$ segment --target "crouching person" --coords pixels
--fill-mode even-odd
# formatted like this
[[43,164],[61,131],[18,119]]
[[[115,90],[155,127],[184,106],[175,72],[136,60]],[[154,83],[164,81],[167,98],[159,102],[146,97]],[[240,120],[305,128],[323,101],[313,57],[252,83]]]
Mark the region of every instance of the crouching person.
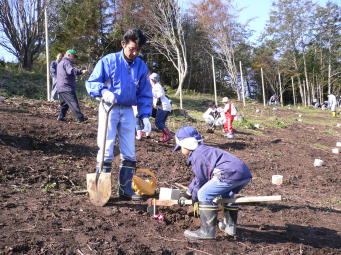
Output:
[[[231,154],[220,149],[205,145],[201,136],[195,128],[191,126],[180,127],[175,136],[176,142],[176,146],[173,151],[181,148],[181,152],[188,157],[187,164],[192,166],[192,170],[195,176],[188,188],[186,194],[182,194],[179,201],[181,205],[181,200],[191,198],[193,202],[199,202],[199,210],[201,226],[198,230],[194,231],[186,230],[184,233],[185,237],[192,239],[215,239],[217,219],[219,209],[217,204],[212,201],[217,197],[232,198],[251,181],[252,176],[247,166],[242,160]],[[229,204],[224,204],[224,219],[219,224],[219,229],[230,235],[235,235],[236,229],[238,209],[235,205]]]
[[216,127],[223,126],[225,121],[225,117],[223,112],[221,108],[216,106],[213,102],[210,102],[209,107],[204,113],[203,115],[202,115],[205,122],[210,126],[214,128]]

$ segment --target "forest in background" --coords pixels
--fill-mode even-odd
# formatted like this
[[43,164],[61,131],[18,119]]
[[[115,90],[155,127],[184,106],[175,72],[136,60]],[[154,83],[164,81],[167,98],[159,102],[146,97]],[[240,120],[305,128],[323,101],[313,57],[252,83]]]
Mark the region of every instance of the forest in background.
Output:
[[[46,55],[45,50],[46,40],[44,26],[44,9],[47,13],[49,37],[50,61],[54,59],[57,53],[72,48],[76,49],[80,55],[76,65],[91,69],[103,55],[121,50],[120,42],[125,31],[130,28],[140,28],[148,37],[148,44],[143,50],[141,56],[147,63],[151,71],[160,73],[162,84],[177,90],[177,96],[185,89],[203,93],[213,93],[213,82],[215,77],[218,94],[242,99],[242,81],[245,87],[245,96],[262,101],[262,83],[267,98],[274,93],[278,94],[284,104],[301,103],[306,106],[315,98],[323,101],[330,92],[339,95],[341,90],[341,7],[329,0],[324,7],[310,0],[274,0],[266,26],[256,45],[250,41],[252,33],[247,24],[239,23],[238,18],[242,11],[235,8],[236,0],[199,0],[184,11],[176,0],[56,0],[52,1],[36,0],[0,0],[0,32],[5,36],[1,39],[0,44],[17,58],[19,67],[26,71],[44,74],[46,70]],[[215,76],[212,71],[212,59],[214,59]],[[1,60],[1,65],[6,67],[7,63]],[[5,85],[0,80],[0,89]]]

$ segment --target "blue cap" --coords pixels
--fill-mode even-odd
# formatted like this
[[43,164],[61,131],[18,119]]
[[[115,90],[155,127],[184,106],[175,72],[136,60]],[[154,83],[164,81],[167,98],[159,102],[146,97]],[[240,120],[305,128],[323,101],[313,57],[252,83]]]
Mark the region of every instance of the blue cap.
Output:
[[[202,141],[202,137],[198,132],[193,126],[186,126],[182,127],[177,131],[175,135],[176,141],[176,145],[173,151],[175,151],[179,150],[181,146],[183,146],[191,150],[196,148],[198,144]],[[188,139],[188,138],[192,138],[193,139]]]

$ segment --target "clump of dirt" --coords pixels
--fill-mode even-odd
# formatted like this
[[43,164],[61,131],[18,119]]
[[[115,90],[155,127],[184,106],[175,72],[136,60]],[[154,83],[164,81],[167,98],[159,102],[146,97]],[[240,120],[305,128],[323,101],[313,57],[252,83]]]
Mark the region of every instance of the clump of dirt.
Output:
[[[217,229],[217,241],[191,241],[184,238],[182,231],[199,227],[199,219],[194,218],[190,209],[177,206],[169,208],[159,208],[159,212],[166,217],[164,221],[155,220],[146,211],[147,203],[123,201],[116,199],[116,186],[111,199],[105,207],[94,207],[85,194],[77,194],[72,191],[86,188],[86,174],[94,171],[96,154],[97,110],[95,106],[87,106],[82,103],[81,108],[89,120],[84,123],[78,123],[70,119],[66,122],[56,121],[58,103],[19,99],[7,99],[0,103],[1,120],[0,125],[0,211],[0,251],[4,254],[272,254],[341,254],[340,221],[340,177],[338,173],[340,161],[339,155],[330,153],[326,148],[335,145],[336,136],[331,134],[341,131],[323,132],[326,126],[297,123],[281,129],[244,130],[236,130],[236,140],[227,140],[219,129],[211,133],[206,133],[207,126],[201,130],[207,144],[221,148],[238,156],[248,164],[254,177],[252,182],[241,192],[245,195],[283,195],[283,201],[276,203],[264,203],[241,205],[236,239],[230,239]],[[160,133],[152,132],[152,139],[144,139],[136,142],[138,167],[151,169],[156,174],[159,186],[170,187],[177,183],[187,185],[192,177],[191,169],[185,165],[185,157],[179,152],[171,152],[175,141],[165,144],[156,143]],[[278,187],[271,184],[271,177],[274,173],[284,175],[284,184]],[[314,158],[322,158],[326,163],[321,167],[313,167]],[[280,117],[294,115],[293,111],[279,110],[276,114]],[[321,113],[319,121],[328,119],[327,113]],[[117,170],[112,173],[113,183],[117,182]],[[115,159],[115,168],[118,169],[119,159]]]

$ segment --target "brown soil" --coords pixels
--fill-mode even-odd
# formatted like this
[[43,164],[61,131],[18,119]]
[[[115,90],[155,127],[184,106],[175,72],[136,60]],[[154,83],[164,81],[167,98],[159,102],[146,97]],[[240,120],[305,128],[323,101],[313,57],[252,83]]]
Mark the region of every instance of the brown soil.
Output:
[[[310,125],[298,122],[283,129],[260,129],[257,134],[247,129],[236,133],[237,139],[230,141],[223,137],[220,130],[212,134],[204,133],[206,143],[216,146],[237,155],[249,165],[254,177],[253,181],[241,192],[245,195],[283,195],[282,202],[241,205],[237,237],[233,239],[226,237],[217,229],[217,241],[189,241],[184,238],[183,231],[188,228],[196,229],[200,221],[184,208],[176,207],[158,209],[166,217],[163,222],[153,219],[146,211],[146,202],[130,202],[117,200],[115,187],[111,199],[106,207],[94,207],[85,194],[74,194],[73,189],[86,187],[86,174],[94,171],[96,152],[97,112],[95,107],[80,106],[90,120],[85,123],[67,122],[57,122],[56,117],[57,103],[16,99],[8,99],[0,104],[0,238],[0,254],[7,254],[341,254],[340,185],[340,156],[329,151],[340,137],[340,127],[327,127],[333,132],[323,132],[326,128],[320,123],[329,118],[330,113],[324,112],[316,119],[318,125]],[[171,187],[174,183],[188,184],[191,178],[191,169],[185,165],[185,158],[178,152],[172,153],[173,144],[160,144],[155,142],[161,134],[154,132],[151,139],[137,142],[138,167],[151,169],[156,173],[159,186]],[[284,174],[284,183],[280,188],[271,184],[272,174]],[[297,113],[289,110],[280,110],[276,115],[293,117]],[[313,167],[314,158],[322,158],[326,163],[321,167]],[[117,172],[113,171],[112,182],[116,184]],[[116,169],[119,163],[115,160]]]

